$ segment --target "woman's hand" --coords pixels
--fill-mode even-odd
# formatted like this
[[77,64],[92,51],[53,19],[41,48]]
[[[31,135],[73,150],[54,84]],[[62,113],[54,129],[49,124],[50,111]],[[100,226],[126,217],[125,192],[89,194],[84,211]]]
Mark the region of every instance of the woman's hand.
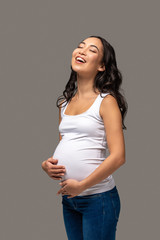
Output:
[[48,177],[50,177],[55,180],[59,180],[63,179],[60,177],[63,176],[65,172],[66,171],[64,166],[58,165],[57,166],[58,161],[57,159],[53,159],[53,157],[49,158],[47,160],[43,161],[41,165],[43,170],[50,176]]
[[78,181],[74,179],[68,179],[64,181],[60,183],[58,183],[62,186],[61,189],[57,192],[57,196],[59,194],[66,195],[70,195],[66,198],[71,198],[79,194],[84,190],[82,185],[81,182]]

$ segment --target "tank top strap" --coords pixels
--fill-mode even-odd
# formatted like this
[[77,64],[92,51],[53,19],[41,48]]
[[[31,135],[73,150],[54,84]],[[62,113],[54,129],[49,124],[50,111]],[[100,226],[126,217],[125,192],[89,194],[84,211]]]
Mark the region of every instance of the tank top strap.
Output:
[[106,96],[111,93],[109,93],[109,92],[107,93],[100,93],[97,98],[93,105],[92,104],[92,108],[89,109],[91,110],[87,113],[90,115],[92,114],[92,116],[93,116],[97,119],[101,121],[102,121],[102,119],[100,115],[100,109],[101,103],[105,96]]
[[65,109],[68,104],[66,100],[62,102],[64,103],[61,104],[61,118],[63,118],[64,113],[63,115]]

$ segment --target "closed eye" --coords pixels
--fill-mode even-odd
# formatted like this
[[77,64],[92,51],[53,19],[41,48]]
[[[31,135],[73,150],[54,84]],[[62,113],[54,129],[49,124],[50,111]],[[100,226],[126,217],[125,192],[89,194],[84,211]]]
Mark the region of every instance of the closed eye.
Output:
[[96,51],[90,49],[90,51],[96,53]]
[[[91,49],[90,50],[90,51],[96,53],[96,51]],[[77,48],[84,48],[82,46],[78,46]]]

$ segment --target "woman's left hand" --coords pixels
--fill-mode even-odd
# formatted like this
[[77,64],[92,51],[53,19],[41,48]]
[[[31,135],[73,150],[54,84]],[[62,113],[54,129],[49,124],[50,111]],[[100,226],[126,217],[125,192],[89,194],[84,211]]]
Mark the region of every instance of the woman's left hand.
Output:
[[68,179],[64,181],[60,183],[58,183],[62,186],[61,189],[57,192],[57,196],[59,194],[66,195],[70,195],[66,198],[71,198],[81,193],[84,189],[82,187],[81,182],[78,181],[74,179]]

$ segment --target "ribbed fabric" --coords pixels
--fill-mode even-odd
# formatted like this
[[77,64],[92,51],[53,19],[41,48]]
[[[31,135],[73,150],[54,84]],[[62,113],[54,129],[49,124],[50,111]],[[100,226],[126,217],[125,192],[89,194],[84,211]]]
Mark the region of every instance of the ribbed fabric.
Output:
[[[55,150],[53,154],[53,158],[58,160],[58,165],[64,165],[66,169],[66,174],[62,177],[62,181],[68,179],[75,179],[80,181],[88,176],[109,156],[109,152],[107,144],[105,131],[104,124],[99,112],[100,106],[104,96],[108,95],[110,93],[102,93],[97,96],[94,102],[88,110],[81,114],[75,115],[66,115],[65,111],[69,103],[63,103],[61,110],[61,116],[62,120],[59,126],[59,131],[62,137],[62,138]],[[78,196],[88,195],[103,192],[110,190],[115,186],[115,182],[113,176],[111,175],[99,183],[87,189],[79,194]]]

